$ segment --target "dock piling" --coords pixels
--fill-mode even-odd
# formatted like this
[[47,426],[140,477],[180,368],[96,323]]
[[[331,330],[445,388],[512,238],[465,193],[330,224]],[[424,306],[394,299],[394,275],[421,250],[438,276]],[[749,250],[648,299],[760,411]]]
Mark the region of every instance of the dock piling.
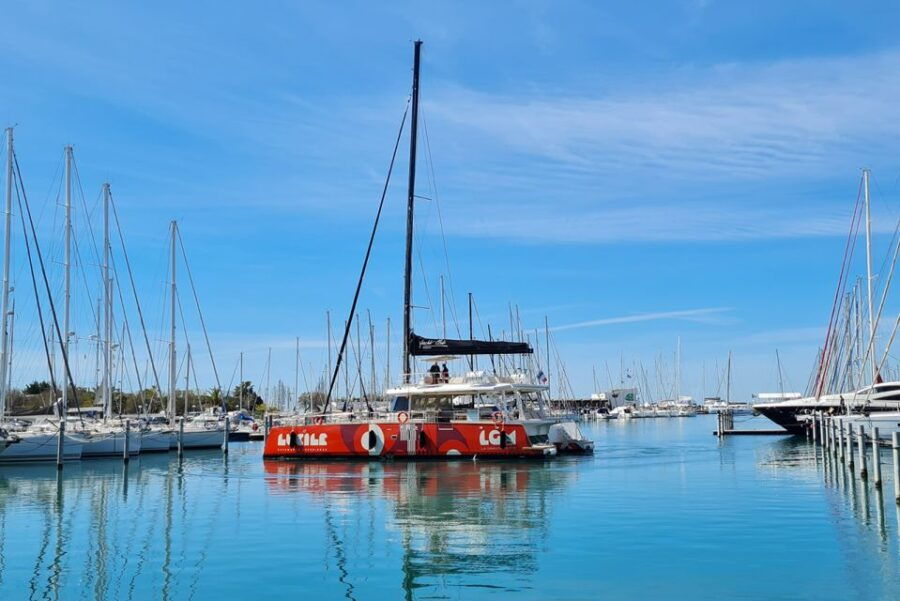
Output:
[[223,435],[222,450],[223,454],[228,455],[229,431],[230,421],[226,414],[224,421]]
[[900,433],[896,432],[892,432],[892,448],[893,468],[893,472],[895,492],[895,499],[897,503],[900,503]]
[[812,422],[812,439],[814,443],[818,442],[818,414],[814,412]]
[[880,488],[882,483],[881,474],[880,458],[879,435],[879,430],[877,427],[873,427],[872,438],[873,466],[873,483],[876,488]]
[[177,453],[180,460],[183,456],[183,447],[184,425],[184,417],[179,422],[177,438]]
[[835,425],[837,429],[836,434],[838,438],[838,458],[843,462],[845,458],[844,455],[844,439],[843,422],[839,422]]
[[65,426],[65,416],[60,416],[57,446],[57,456],[56,460],[57,470],[62,470],[63,466],[64,452]]
[[130,420],[125,419],[125,424],[124,434],[123,457],[123,462],[128,464],[129,458],[129,450],[130,428]]
[[858,449],[858,457],[860,469],[860,476],[862,479],[866,479],[868,474],[866,460],[865,437],[865,426],[860,423],[858,431],[857,445]]
[[851,475],[854,466],[853,447],[853,428],[852,423],[848,422],[846,432],[846,461],[851,471]]

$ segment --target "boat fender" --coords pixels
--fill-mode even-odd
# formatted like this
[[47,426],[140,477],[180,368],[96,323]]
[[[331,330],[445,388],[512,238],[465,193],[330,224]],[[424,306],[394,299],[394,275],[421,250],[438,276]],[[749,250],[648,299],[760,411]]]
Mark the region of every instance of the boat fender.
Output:
[[400,424],[404,424],[409,420],[409,416],[407,412],[403,411],[402,411],[398,413],[397,417],[398,421]]
[[289,438],[289,445],[290,447],[294,447],[298,446],[298,437],[296,432],[295,431],[291,431]]
[[252,429],[254,432],[258,430],[258,424],[254,423],[252,425]]
[[313,420],[315,425],[321,425],[324,423],[324,419],[322,416],[318,416]]
[[500,432],[500,447],[501,449],[505,449],[507,445],[507,441],[508,439],[506,434],[502,429]]
[[420,430],[419,433],[419,444],[420,448],[425,446],[427,442],[427,438],[426,434],[424,430]]

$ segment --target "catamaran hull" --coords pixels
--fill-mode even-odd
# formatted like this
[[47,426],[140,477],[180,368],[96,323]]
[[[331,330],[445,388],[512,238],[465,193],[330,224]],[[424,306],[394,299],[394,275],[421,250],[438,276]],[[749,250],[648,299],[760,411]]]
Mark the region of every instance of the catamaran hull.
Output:
[[[57,457],[58,435],[54,434],[25,434],[7,442],[4,448],[4,442],[0,442],[0,463],[13,463],[51,461],[55,461]],[[81,441],[66,435],[63,442],[63,460],[78,460],[82,454],[82,446]]]
[[477,457],[490,458],[540,458],[556,455],[556,448],[552,445],[532,445],[522,424],[495,424],[490,422],[460,423],[431,423],[362,422],[354,423],[278,426],[271,429],[265,444],[264,457],[301,459],[328,458],[365,459],[393,458],[398,459],[456,459]]

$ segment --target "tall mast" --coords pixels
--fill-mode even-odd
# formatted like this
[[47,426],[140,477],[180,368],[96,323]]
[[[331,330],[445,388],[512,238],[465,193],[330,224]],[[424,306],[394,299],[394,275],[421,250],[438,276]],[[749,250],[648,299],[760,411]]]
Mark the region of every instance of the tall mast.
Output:
[[675,370],[676,368],[675,389],[675,397],[674,401],[677,403],[680,399],[681,373],[681,342],[680,335],[677,339],[676,352],[676,363]]
[[243,382],[243,351],[241,351],[239,361],[239,410],[243,410],[243,395],[244,389]]
[[872,265],[871,242],[871,219],[870,202],[869,183],[870,171],[864,168],[863,173],[866,218],[866,255],[867,277],[868,316],[869,322],[870,344],[870,357],[872,373],[872,384],[874,384],[877,378],[877,363],[875,359],[875,326],[873,306],[873,284]]
[[[72,189],[71,170],[73,154],[72,146],[65,146],[65,239],[64,262],[64,284],[65,288],[64,297],[64,313],[62,337],[63,353],[64,361],[68,361],[69,353],[70,311],[71,293],[70,286],[71,256],[71,234],[72,230],[71,217],[71,193]],[[62,388],[62,419],[64,419],[68,408],[68,394],[69,384],[66,375]]]
[[[331,328],[330,311],[326,311],[326,325],[327,347],[328,368],[326,374],[326,378],[331,378],[332,370],[332,343]],[[326,381],[326,386],[328,383]]]
[[169,365],[169,387],[168,410],[169,418],[174,421],[176,413],[176,389],[177,385],[176,380],[176,241],[177,223],[174,219],[171,223],[171,258],[170,305],[170,318]]
[[445,298],[444,277],[442,273],[440,276],[440,296],[441,308],[440,312],[442,325],[442,337],[446,339],[446,326],[445,303]]
[[[470,291],[468,294],[468,305],[469,339],[472,340],[474,339],[473,321],[473,296]],[[474,371],[474,356],[470,354],[469,359],[469,367],[470,371]]]
[[414,61],[412,95],[412,113],[411,117],[407,217],[406,244],[404,280],[403,347],[404,366],[403,383],[409,384],[411,371],[409,348],[411,329],[411,291],[413,240],[416,163],[416,151],[418,116],[418,107],[421,40],[415,40],[414,45]]
[[5,413],[7,390],[7,367],[11,353],[7,320],[10,286],[9,281],[11,242],[11,219],[13,176],[13,130],[10,126],[6,131],[7,135],[7,173],[5,205],[4,248],[2,292],[2,302],[0,302],[0,347],[0,419]]
[[548,318],[545,314],[545,342],[546,364],[546,372],[545,376],[547,380],[548,388],[548,398],[550,394],[550,386],[552,385],[550,381],[550,375],[551,371],[550,366],[550,342],[549,323]]
[[729,350],[727,366],[726,385],[726,394],[725,401],[727,405],[730,401],[731,377],[731,372],[732,352]]
[[386,324],[386,352],[385,359],[386,363],[385,368],[385,390],[391,387],[391,373],[390,369],[391,348],[390,344],[391,332],[391,320],[388,316]]
[[377,381],[376,380],[376,369],[375,346],[375,329],[371,317],[371,313],[368,309],[367,311],[369,330],[370,365],[371,372],[370,393],[374,400],[376,396]]
[[104,183],[103,188],[104,241],[103,262],[104,306],[104,379],[103,396],[104,418],[110,418],[112,410],[111,386],[113,353],[112,336],[112,282],[109,271],[110,253],[109,226],[109,211],[110,187],[108,183]]
[[300,348],[299,337],[296,337],[295,342],[296,351],[295,356],[295,380],[294,395],[299,411],[299,392],[300,358]]

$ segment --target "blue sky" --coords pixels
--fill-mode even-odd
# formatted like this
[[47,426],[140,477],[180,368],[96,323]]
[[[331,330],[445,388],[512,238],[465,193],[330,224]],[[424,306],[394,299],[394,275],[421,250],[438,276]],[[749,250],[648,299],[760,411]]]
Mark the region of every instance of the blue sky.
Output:
[[[323,361],[325,309],[344,320],[409,87],[413,38],[424,39],[422,100],[432,164],[422,157],[419,193],[433,199],[419,205],[419,242],[431,299],[417,278],[416,303],[434,306],[438,274],[446,273],[438,210],[442,218],[457,313],[464,316],[466,291],[474,292],[482,322],[508,328],[508,303],[518,304],[526,329],[541,327],[547,314],[576,393],[589,393],[593,363],[605,383],[605,362],[616,380],[620,363],[643,362],[651,380],[660,355],[669,374],[677,337],[682,340],[684,392],[699,396],[704,365],[709,375],[734,351],[736,397],[776,387],[775,349],[779,349],[790,388],[803,389],[823,333],[862,167],[872,168],[877,264],[897,220],[900,44],[896,32],[900,9],[891,3],[760,2],[749,4],[696,1],[645,4],[585,2],[437,3],[229,3],[5,2],[0,57],[4,81],[0,113],[5,124],[16,124],[17,152],[33,202],[43,209],[45,231],[59,233],[58,174],[63,144],[74,144],[88,211],[96,222],[96,197],[104,179],[111,183],[157,340],[165,336],[160,328],[168,221],[179,220],[225,381],[242,349],[249,378],[260,380],[268,347],[273,347],[273,378],[293,382],[293,337],[301,336],[307,371],[316,373]],[[370,309],[382,340],[385,318],[400,319],[406,156],[401,151],[361,308]],[[434,334],[435,311],[418,310],[419,331]],[[18,369],[22,379],[36,370],[35,361]],[[76,330],[90,330],[83,307]],[[211,371],[204,365],[198,375],[211,386]]]

